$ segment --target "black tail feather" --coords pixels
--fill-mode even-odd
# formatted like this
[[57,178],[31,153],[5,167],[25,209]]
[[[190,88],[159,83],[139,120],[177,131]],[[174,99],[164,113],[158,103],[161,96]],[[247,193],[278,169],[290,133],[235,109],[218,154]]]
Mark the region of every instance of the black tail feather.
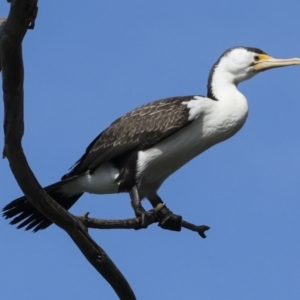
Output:
[[[17,229],[25,227],[25,230],[31,230],[31,229],[35,232],[46,228],[53,223],[44,216],[35,208],[30,203],[25,196],[19,198],[14,200],[8,204],[2,209],[4,218],[7,219],[13,218],[10,222],[11,225],[18,224]],[[64,194],[60,191],[60,187],[66,183],[63,181],[61,181],[44,188],[47,193],[58,203],[67,210],[81,197],[83,193],[68,195]]]

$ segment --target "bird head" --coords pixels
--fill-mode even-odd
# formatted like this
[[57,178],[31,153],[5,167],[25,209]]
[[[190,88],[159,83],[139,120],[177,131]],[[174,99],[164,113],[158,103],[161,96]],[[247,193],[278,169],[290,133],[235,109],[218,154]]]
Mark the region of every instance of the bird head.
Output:
[[295,58],[281,59],[273,58],[263,51],[257,48],[245,47],[234,47],[224,52],[212,68],[209,76],[208,85],[208,96],[212,96],[213,88],[219,86],[226,84],[233,84],[237,85],[243,81],[249,79],[260,72],[265,71],[269,69],[300,64],[300,58]]

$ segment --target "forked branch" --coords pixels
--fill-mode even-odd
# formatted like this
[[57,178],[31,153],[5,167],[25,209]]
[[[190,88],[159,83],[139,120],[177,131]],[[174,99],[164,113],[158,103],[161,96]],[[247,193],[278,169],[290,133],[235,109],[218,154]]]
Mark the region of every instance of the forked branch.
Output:
[[34,23],[37,12],[37,0],[10,0],[11,5],[9,15],[6,21],[2,20],[2,24],[0,28],[0,59],[2,72],[3,82],[4,114],[4,127],[5,139],[4,143],[3,156],[7,158],[16,180],[29,201],[35,207],[50,220],[66,231],[76,244],[90,263],[94,266],[99,273],[106,279],[116,292],[120,299],[136,299],[134,294],[127,281],[102,248],[93,241],[80,219],[74,216],[60,206],[42,189],[30,168],[28,164],[22,148],[21,140],[24,132],[23,109],[23,82],[24,76],[22,52],[22,41],[28,29],[34,27]]

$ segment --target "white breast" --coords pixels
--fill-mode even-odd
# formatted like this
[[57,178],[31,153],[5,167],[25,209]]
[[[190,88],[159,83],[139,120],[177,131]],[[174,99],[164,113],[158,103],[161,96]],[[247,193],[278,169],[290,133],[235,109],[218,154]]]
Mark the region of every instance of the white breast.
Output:
[[213,101],[210,99],[199,97],[195,97],[195,99],[186,103],[190,111],[190,117],[193,122],[189,125],[173,135],[149,149],[138,153],[137,171],[137,180],[139,184],[140,195],[146,197],[158,189],[165,179],[193,158],[214,145],[230,137],[238,131],[243,125],[246,119],[248,110],[247,102],[244,97],[236,102],[233,98],[230,104],[219,101]]

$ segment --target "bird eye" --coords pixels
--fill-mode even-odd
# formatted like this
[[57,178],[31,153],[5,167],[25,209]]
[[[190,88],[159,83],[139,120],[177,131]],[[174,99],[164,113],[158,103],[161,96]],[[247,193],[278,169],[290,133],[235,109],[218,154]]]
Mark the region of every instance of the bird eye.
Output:
[[254,60],[257,61],[259,61],[260,57],[259,59],[259,56],[255,55],[257,56],[254,56]]

